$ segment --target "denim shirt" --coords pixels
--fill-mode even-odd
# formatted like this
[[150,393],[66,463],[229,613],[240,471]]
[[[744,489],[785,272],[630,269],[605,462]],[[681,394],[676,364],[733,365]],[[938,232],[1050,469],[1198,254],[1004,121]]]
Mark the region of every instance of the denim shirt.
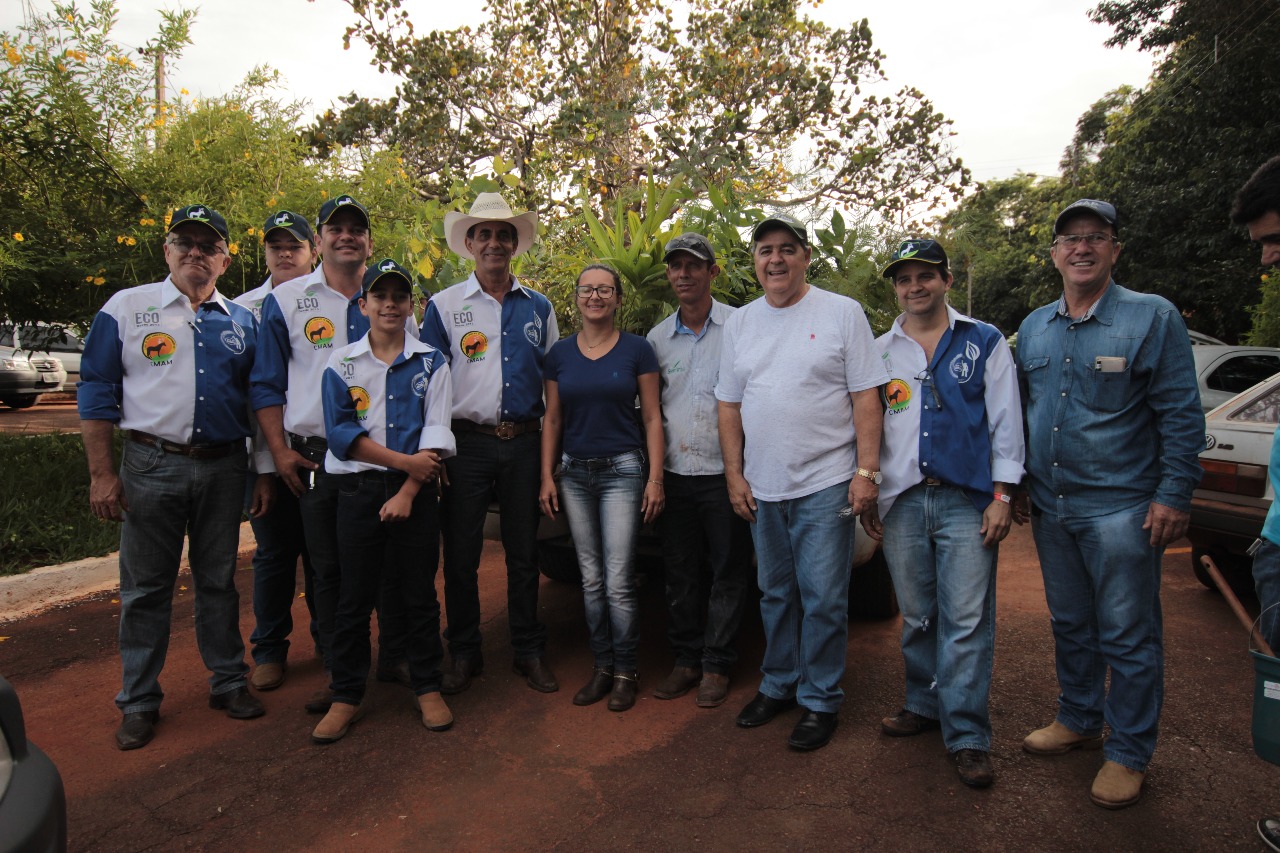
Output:
[[1027,450],[1031,498],[1038,509],[1061,518],[1085,518],[1108,514],[1152,501],[1185,512],[1202,473],[1197,456],[1204,445],[1205,426],[1188,332],[1178,310],[1164,297],[1130,291],[1111,281],[1100,300],[1079,320],[1066,315],[1064,299],[1036,310],[1025,319],[1019,330],[1016,356],[1029,430]]

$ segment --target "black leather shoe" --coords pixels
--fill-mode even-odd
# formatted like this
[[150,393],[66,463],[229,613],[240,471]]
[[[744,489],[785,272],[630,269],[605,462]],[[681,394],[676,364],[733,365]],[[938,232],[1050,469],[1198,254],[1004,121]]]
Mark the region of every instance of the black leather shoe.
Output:
[[765,725],[781,712],[788,710],[796,705],[796,700],[792,698],[786,699],[775,699],[762,693],[758,692],[753,700],[745,706],[736,718],[736,725],[740,727],[751,728]]
[[615,672],[607,710],[618,712],[627,710],[634,706],[636,699],[638,674],[635,670],[628,672]]
[[986,788],[991,786],[994,780],[994,771],[988,753],[975,749],[961,749],[951,754],[961,780],[965,785],[975,788]]
[[375,676],[377,681],[387,683],[397,683],[407,688],[413,689],[409,665],[406,659],[396,663],[383,665],[380,661]]
[[592,679],[574,695],[572,702],[576,705],[584,706],[596,703],[611,693],[614,681],[614,671],[612,667],[595,667],[593,671]]
[[559,685],[553,674],[542,657],[520,660],[515,660],[512,667],[516,673],[525,677],[528,684],[534,690],[545,693],[553,693],[558,691]]
[[158,719],[158,710],[127,713],[123,715],[122,723],[115,734],[117,745],[120,750],[130,750],[139,748],[144,746],[154,738],[154,726]]
[[454,695],[465,691],[471,684],[472,679],[482,674],[483,670],[483,659],[478,656],[474,658],[453,659],[451,668],[443,673],[440,692],[446,695]]
[[805,709],[804,713],[791,734],[788,743],[791,748],[800,751],[810,751],[818,749],[826,745],[832,737],[838,724],[838,714],[834,712],[821,712]]
[[1274,851],[1280,851],[1280,818],[1264,818],[1258,821],[1257,828],[1259,835],[1269,848]]
[[247,687],[242,686],[231,691],[219,694],[211,694],[209,700],[209,707],[216,710],[225,710],[228,716],[234,719],[251,719],[265,715],[265,709],[261,702],[249,692]]

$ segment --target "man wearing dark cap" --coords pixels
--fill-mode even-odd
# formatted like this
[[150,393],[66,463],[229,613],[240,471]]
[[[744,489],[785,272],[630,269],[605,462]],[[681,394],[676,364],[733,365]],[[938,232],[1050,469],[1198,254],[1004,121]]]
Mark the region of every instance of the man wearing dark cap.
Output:
[[810,286],[805,277],[811,254],[805,226],[786,216],[768,218],[754,227],[752,253],[764,296],[734,313],[727,322],[716,395],[727,488],[735,513],[752,523],[766,643],[759,693],[737,716],[737,725],[748,728],[764,725],[797,703],[805,709],[788,742],[794,750],[815,750],[829,742],[836,728],[843,694],[839,684],[845,670],[848,589],[857,514],[873,506],[881,479],[879,460],[882,420],[878,390],[887,378],[873,347],[873,335],[861,306],[854,300]]
[[[340,583],[336,538],[338,483],[323,467],[327,445],[320,392],[324,367],[333,351],[361,339],[369,330],[369,321],[359,309],[363,278],[373,245],[368,211],[350,195],[343,194],[323,203],[316,222],[322,263],[313,272],[276,287],[263,302],[260,352],[253,370],[252,400],[282,484],[298,496],[303,527],[314,571],[314,603],[319,629],[319,649],[328,670],[332,665],[332,646]],[[379,612],[379,661],[376,673],[379,680],[408,682],[399,595],[384,595]],[[303,706],[309,713],[326,713],[333,697],[326,683]],[[405,320],[406,330],[416,337],[417,326],[411,313]]]
[[[1089,793],[1094,804],[1115,810],[1137,802],[1156,745],[1164,682],[1160,584],[1162,551],[1187,531],[1191,495],[1199,480],[1205,427],[1188,333],[1177,307],[1158,295],[1133,292],[1113,282],[1112,269],[1120,254],[1115,207],[1104,201],[1083,199],[1065,207],[1055,222],[1051,255],[1064,283],[1062,298],[1029,314],[1018,332],[1017,361],[1028,423],[1027,463],[1031,519],[1051,615],[1060,695],[1056,720],[1024,738],[1024,750],[1035,755],[1058,755],[1077,749],[1103,749],[1104,761]],[[1112,730],[1104,746],[1104,723]]]
[[[676,659],[673,670],[654,692],[655,699],[674,699],[697,687],[698,707],[717,707],[727,699],[730,673],[737,658],[734,644],[745,605],[750,575],[750,536],[748,524],[736,515],[728,499],[719,440],[717,406],[714,391],[719,372],[725,323],[735,309],[711,298],[711,284],[720,271],[710,242],[700,234],[687,232],[667,242],[665,249],[666,274],[679,306],[647,335],[660,363],[663,426],[666,443],[664,484],[666,507],[658,522],[663,544],[668,612],[668,637]],[[710,563],[709,588],[703,589],[703,558]]]
[[[1249,237],[1261,250],[1260,263],[1265,268],[1280,266],[1280,156],[1270,159],[1260,166],[1238,192],[1231,209],[1231,218],[1234,224],[1246,227]],[[1261,611],[1260,619],[1262,634],[1274,651],[1280,652],[1280,502],[1272,501],[1254,551],[1253,574]],[[1257,832],[1271,850],[1280,851],[1280,816],[1260,819],[1257,825]],[[1268,472],[1274,493],[1280,483],[1280,442],[1273,437]]]
[[884,734],[903,738],[939,728],[962,781],[971,787],[988,787],[995,777],[989,756],[991,733],[988,705],[993,666],[997,548],[1010,529],[1012,489],[1022,480],[1024,447],[1016,374],[1008,344],[997,328],[957,313],[946,301],[953,280],[943,248],[933,240],[907,240],[898,247],[882,274],[891,281],[902,312],[889,332],[877,339],[876,348],[891,378],[886,386],[881,461],[884,479],[877,504],[860,515],[864,530],[882,542],[903,617],[901,641],[906,677],[906,701],[898,713],[881,721]]
[[[121,522],[119,640],[124,678],[116,703],[124,716],[115,738],[122,751],[143,747],[152,739],[164,693],[158,680],[167,656],[173,591],[181,560],[184,537],[190,536],[189,559],[195,593],[197,646],[210,675],[209,706],[239,720],[262,716],[264,706],[248,691],[234,575],[247,460],[245,440],[252,432],[248,401],[250,372],[256,352],[257,324],[250,311],[223,298],[215,285],[230,263],[226,220],[208,205],[190,205],[172,213],[163,252],[171,274],[165,280],[119,291],[98,312],[86,341],[77,400],[91,479],[90,504],[96,517]],[[119,474],[113,461],[112,434],[117,425],[125,436]]]
[[[297,496],[287,488],[279,487],[270,451],[255,452],[250,473],[253,491],[248,501],[250,520],[257,545],[253,559],[253,605],[256,624],[250,638],[255,668],[249,681],[256,690],[273,690],[283,683],[286,671],[298,559],[303,561],[305,601],[310,613],[313,640],[318,640],[318,624],[315,617],[313,571],[306,546]],[[251,310],[260,322],[262,304],[274,288],[313,272],[318,255],[312,230],[306,218],[285,209],[267,216],[262,232],[269,277],[260,285],[233,300]],[[268,494],[272,499],[270,512],[262,512],[263,501]]]

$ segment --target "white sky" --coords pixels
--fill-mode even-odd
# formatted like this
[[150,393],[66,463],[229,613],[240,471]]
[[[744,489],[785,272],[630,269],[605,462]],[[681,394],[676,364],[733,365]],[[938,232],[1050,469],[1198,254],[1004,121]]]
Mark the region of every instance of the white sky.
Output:
[[[852,0],[826,0],[814,15],[837,27],[867,16],[875,44],[887,55],[885,70],[894,89],[908,84],[920,89],[955,126],[954,147],[979,180],[1011,176],[1019,170],[1056,175],[1059,158],[1073,135],[1076,119],[1092,102],[1121,84],[1144,85],[1152,69],[1152,57],[1127,47],[1124,51],[1102,47],[1111,31],[1086,17],[1097,0],[915,0],[909,3],[857,3]],[[114,36],[122,45],[139,46],[153,34],[160,20],[155,8],[197,7],[200,11],[192,34],[194,42],[169,72],[170,85],[198,96],[219,96],[237,84],[254,65],[266,63],[280,70],[292,95],[321,111],[350,90],[371,97],[390,95],[397,81],[368,65],[372,53],[358,42],[344,52],[340,38],[354,16],[342,0],[221,0],[201,6],[181,0],[118,0],[121,14]],[[405,0],[419,32],[480,23],[482,0]],[[21,22],[24,5],[48,11],[51,0],[6,0],[0,4],[0,30],[12,30]]]

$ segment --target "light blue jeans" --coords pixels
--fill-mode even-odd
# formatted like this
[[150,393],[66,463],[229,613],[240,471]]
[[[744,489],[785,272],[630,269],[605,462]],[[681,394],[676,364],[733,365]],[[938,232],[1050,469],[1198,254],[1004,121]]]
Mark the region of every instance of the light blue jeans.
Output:
[[209,675],[210,692],[217,695],[245,686],[248,671],[239,624],[239,598],[234,579],[244,488],[246,456],[242,450],[216,460],[195,460],[125,440],[120,474],[128,510],[120,533],[120,613],[119,642],[122,665],[122,688],[115,701],[123,713],[158,710],[164,695],[158,680],[166,659],[170,636],[172,603],[185,535],[190,541],[188,553],[195,599],[195,630],[197,645]]
[[759,691],[775,699],[795,698],[806,709],[819,712],[838,712],[844,695],[839,685],[845,670],[848,623],[848,593],[856,520],[837,515],[848,503],[848,480],[804,497],[777,502],[757,501],[756,523],[751,526],[756,550],[766,648],[761,668],[763,676]]
[[[1039,556],[1055,641],[1055,660],[1060,690],[1057,720],[1077,734],[1100,735],[1105,722],[1112,730],[1104,748],[1104,758],[1144,773],[1156,746],[1164,683],[1164,660],[1160,590],[1162,552],[1149,546],[1150,532],[1142,529],[1149,504],[1143,504],[1092,518],[1060,519],[1045,513],[1032,516],[1033,530]],[[1110,689],[1105,686],[1109,667]]]
[[929,486],[922,483],[899,495],[885,519],[883,549],[893,580],[903,619],[901,642],[906,674],[906,710],[941,722],[944,743],[951,753],[963,749],[990,750],[991,732],[988,704],[992,675],[995,622],[997,547],[983,547],[982,516],[965,492],[949,485]]
[[603,459],[576,459],[563,454],[559,490],[561,505],[568,518],[581,572],[590,646],[596,667],[611,667],[620,672],[636,671],[639,622],[633,559],[635,542],[641,523],[641,508],[646,478],[645,454],[638,450]]

